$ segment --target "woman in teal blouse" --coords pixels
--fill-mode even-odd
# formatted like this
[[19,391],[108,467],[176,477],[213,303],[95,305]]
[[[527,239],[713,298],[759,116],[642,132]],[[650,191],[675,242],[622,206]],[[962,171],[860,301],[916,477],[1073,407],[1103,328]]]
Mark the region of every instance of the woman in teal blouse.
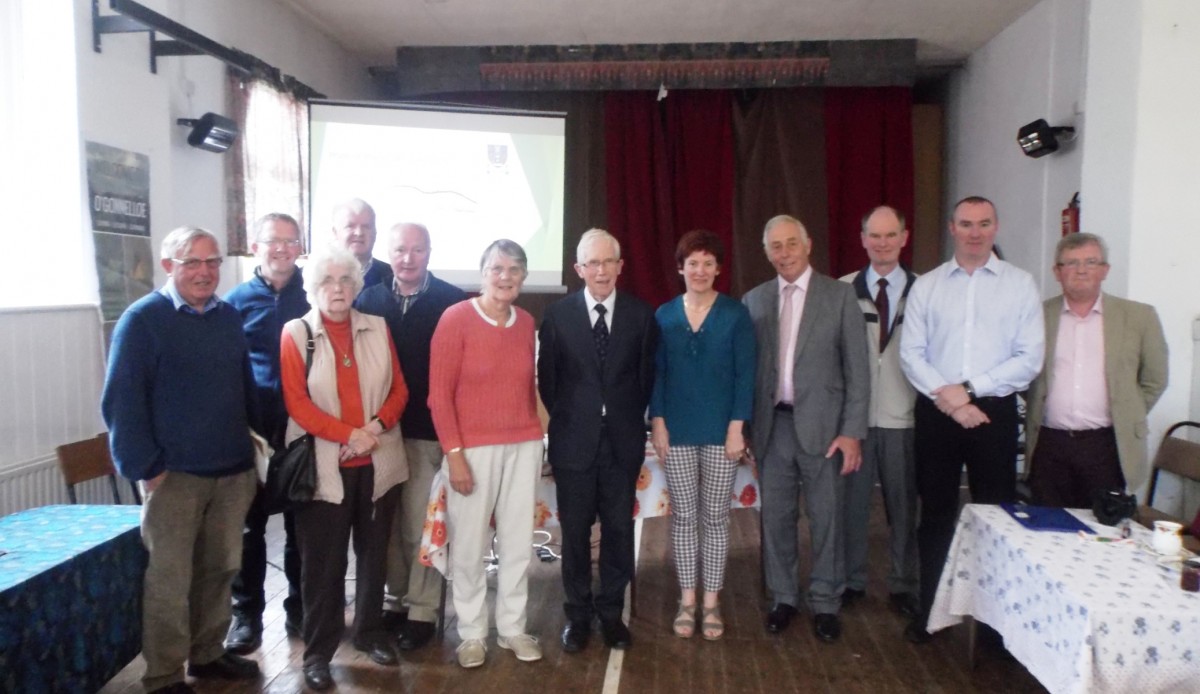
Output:
[[[695,632],[697,557],[701,563],[704,587],[701,632],[708,641],[722,637],[724,627],[719,608],[719,592],[723,585],[728,543],[728,515],[736,467],[747,451],[742,427],[752,414],[756,357],[755,335],[749,312],[740,302],[717,292],[713,286],[725,254],[721,243],[713,232],[698,230],[686,233],[676,247],[676,261],[686,287],[685,293],[660,307],[655,315],[661,330],[656,377],[650,407],[653,446],[665,469],[671,502],[672,544],[681,595],[673,633],[687,639]],[[698,543],[698,523],[704,526]]]

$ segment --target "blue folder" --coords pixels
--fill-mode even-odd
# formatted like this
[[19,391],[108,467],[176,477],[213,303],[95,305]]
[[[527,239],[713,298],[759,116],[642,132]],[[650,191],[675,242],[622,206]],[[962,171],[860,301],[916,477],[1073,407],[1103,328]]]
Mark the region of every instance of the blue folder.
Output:
[[1061,508],[1035,506],[1010,503],[1004,503],[999,505],[1015,520],[1025,528],[1036,531],[1062,532],[1073,533],[1081,531],[1092,535],[1096,532],[1066,510]]

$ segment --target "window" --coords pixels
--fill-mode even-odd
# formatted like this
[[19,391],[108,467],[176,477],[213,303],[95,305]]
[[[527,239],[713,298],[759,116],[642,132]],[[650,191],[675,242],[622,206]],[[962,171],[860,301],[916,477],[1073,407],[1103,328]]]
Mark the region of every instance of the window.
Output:
[[0,3],[0,163],[0,210],[4,211],[0,231],[9,261],[0,273],[0,308],[98,303],[96,275],[83,195],[76,78],[75,3],[39,0],[6,0]]

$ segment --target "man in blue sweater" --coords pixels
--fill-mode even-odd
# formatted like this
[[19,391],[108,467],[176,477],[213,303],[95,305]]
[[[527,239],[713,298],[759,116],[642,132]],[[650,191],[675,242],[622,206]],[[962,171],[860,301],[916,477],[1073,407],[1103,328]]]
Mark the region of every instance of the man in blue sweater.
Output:
[[[267,440],[273,449],[283,449],[288,416],[282,397],[280,370],[280,339],[283,327],[288,321],[304,316],[310,308],[296,261],[302,250],[301,232],[297,221],[287,214],[269,213],[256,222],[250,247],[259,262],[252,278],[231,290],[224,299],[239,312],[248,345],[255,386]],[[247,654],[261,646],[265,603],[264,586],[267,562],[266,527],[268,518],[261,489],[255,497],[245,521],[241,568],[232,585],[233,621],[225,646],[234,653]],[[293,514],[287,510],[283,515],[285,532],[284,569],[288,582],[288,595],[284,600],[285,628],[290,635],[299,636],[302,625],[300,556],[295,539]]]
[[364,313],[385,317],[409,391],[409,400],[400,420],[409,468],[409,479],[404,483],[392,530],[389,551],[384,621],[390,631],[399,631],[400,650],[415,650],[428,642],[433,634],[441,582],[437,572],[418,561],[419,547],[432,480],[441,463],[442,455],[427,402],[429,391],[430,346],[435,327],[446,308],[467,298],[463,291],[433,276],[428,270],[431,245],[428,229],[421,224],[403,223],[392,226],[388,236],[388,248],[394,282],[369,287],[359,295],[355,307]]
[[256,663],[226,651],[223,641],[231,620],[230,585],[240,565],[242,525],[257,486],[250,426],[259,428],[248,349],[238,311],[215,297],[222,260],[218,241],[210,231],[185,226],[170,232],[161,245],[161,263],[169,278],[164,287],[133,303],[123,314],[114,331],[101,410],[109,431],[114,462],[123,476],[143,482],[142,537],[150,557],[144,578],[143,621],[144,688],[151,692],[191,692],[183,671],[195,678],[254,679],[260,674]]

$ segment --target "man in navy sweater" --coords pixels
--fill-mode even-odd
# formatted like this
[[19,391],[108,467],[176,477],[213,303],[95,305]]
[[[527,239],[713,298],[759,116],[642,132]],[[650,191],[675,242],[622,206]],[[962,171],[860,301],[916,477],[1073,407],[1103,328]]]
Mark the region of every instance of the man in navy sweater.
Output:
[[217,239],[207,230],[183,226],[169,233],[161,245],[161,263],[169,278],[164,287],[133,303],[120,318],[113,334],[102,408],[116,466],[124,477],[143,482],[142,538],[149,554],[143,589],[143,654],[147,665],[142,684],[148,692],[191,692],[183,671],[196,678],[253,679],[259,676],[258,664],[226,651],[223,641],[231,620],[230,585],[240,564],[242,524],[257,487],[250,427],[260,428],[246,340],[237,310],[215,297],[222,257]]
[[[301,233],[297,221],[287,214],[271,213],[257,221],[250,247],[259,262],[253,277],[231,290],[225,299],[240,315],[248,346],[262,422],[268,442],[274,450],[283,448],[288,415],[282,397],[280,373],[280,339],[283,327],[288,321],[304,316],[310,309],[296,261],[302,250]],[[241,569],[233,583],[233,621],[225,646],[234,653],[247,654],[261,646],[265,603],[264,586],[267,564],[266,527],[268,518],[261,489],[250,508],[244,527]],[[283,515],[285,532],[284,569],[288,582],[288,594],[284,601],[286,631],[295,637],[301,633],[302,619],[300,556],[295,540],[293,514],[286,510]]]
[[409,479],[404,483],[392,530],[388,558],[387,589],[385,597],[385,627],[398,632],[400,650],[414,650],[426,644],[433,634],[440,589],[440,578],[435,570],[422,565],[417,558],[432,480],[443,459],[427,402],[429,393],[430,347],[433,333],[445,308],[468,298],[463,291],[433,276],[428,270],[431,244],[428,230],[422,224],[400,223],[390,229],[388,239],[388,248],[394,282],[369,287],[360,294],[354,306],[364,313],[385,317],[409,391],[409,399],[400,421],[409,467]]

